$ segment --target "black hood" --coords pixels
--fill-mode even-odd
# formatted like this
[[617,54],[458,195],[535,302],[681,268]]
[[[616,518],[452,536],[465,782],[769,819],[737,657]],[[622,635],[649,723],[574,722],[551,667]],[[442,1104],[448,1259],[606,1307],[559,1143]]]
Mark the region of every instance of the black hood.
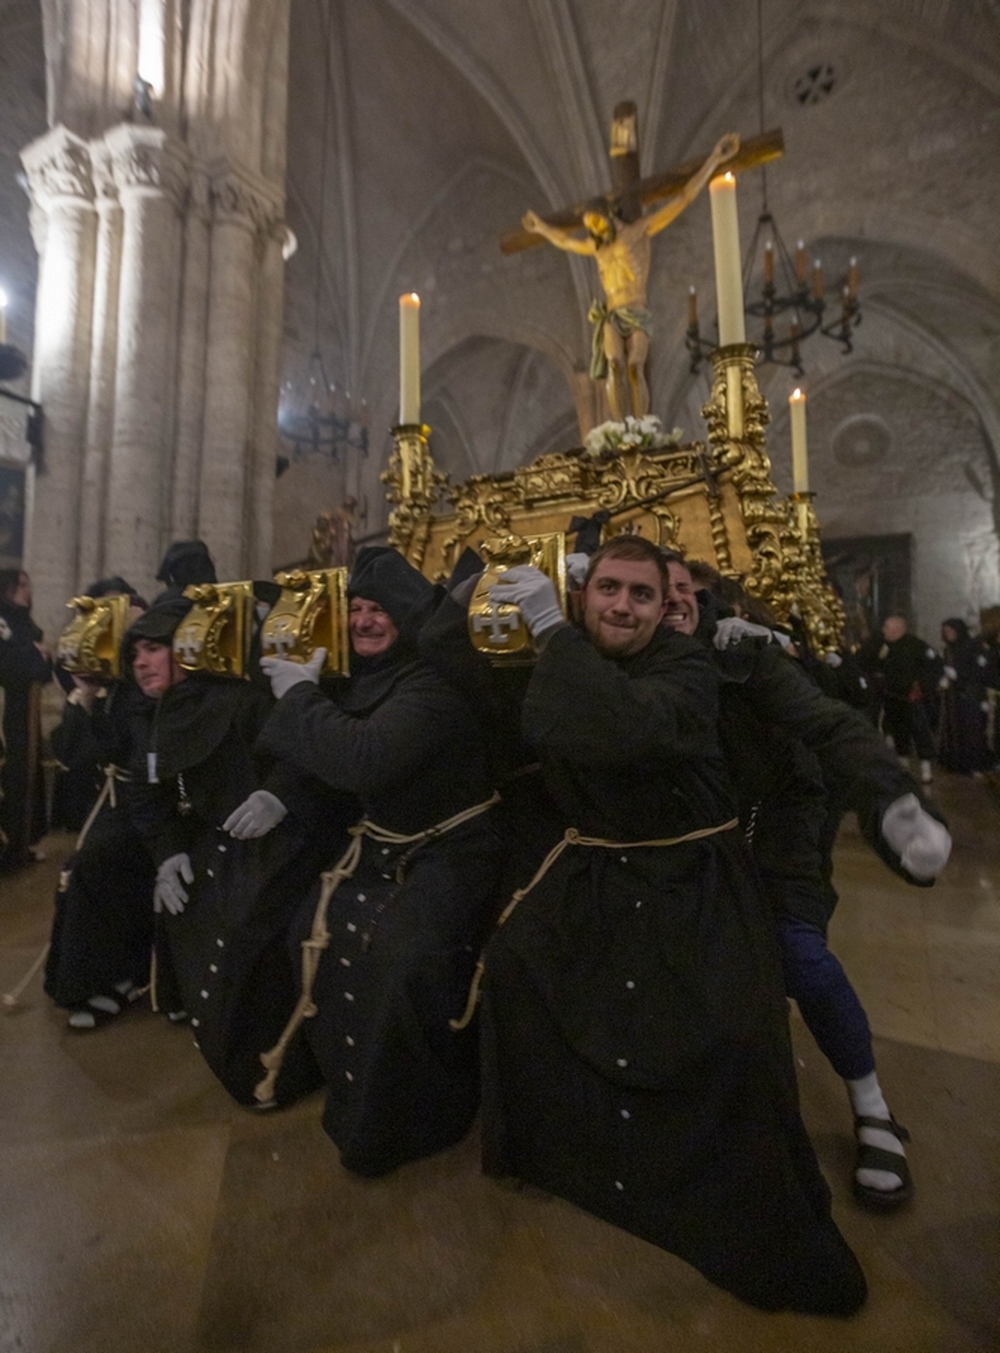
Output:
[[173,542],[167,550],[156,575],[157,580],[166,583],[169,587],[182,589],[186,586],[217,582],[216,571],[207,547],[202,540]]
[[388,614],[404,642],[412,644],[421,625],[434,608],[442,593],[442,589],[436,588],[394,548],[383,546],[366,546],[359,551],[349,579],[349,596],[362,598],[374,602]]

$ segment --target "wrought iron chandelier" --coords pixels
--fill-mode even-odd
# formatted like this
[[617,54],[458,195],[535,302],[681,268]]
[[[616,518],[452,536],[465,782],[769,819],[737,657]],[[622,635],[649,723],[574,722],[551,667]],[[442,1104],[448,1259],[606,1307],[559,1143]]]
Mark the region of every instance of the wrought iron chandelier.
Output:
[[[857,258],[851,258],[845,274],[837,280],[839,312],[829,316],[821,259],[815,258],[810,269],[804,241],[798,240],[793,260],[784,242],[768,200],[766,166],[761,166],[762,208],[742,266],[744,313],[757,322],[753,335],[748,322],[748,339],[758,350],[758,363],[790,367],[799,378],[805,374],[801,346],[817,332],[840,343],[845,356],[853,350],[852,332],[862,320],[859,297]],[[691,286],[686,346],[691,355],[690,369],[693,374],[718,345],[699,333],[695,288]],[[762,0],[757,0],[758,109],[761,132],[764,128],[764,77]],[[755,260],[762,254],[762,277],[758,299],[747,301],[754,280]]]
[[328,7],[323,11],[325,48],[323,119],[319,209],[316,242],[316,276],[314,306],[313,347],[302,382],[297,385],[287,380],[282,388],[278,417],[278,427],[281,434],[292,443],[296,455],[322,452],[337,460],[343,454],[354,452],[368,456],[368,410],[365,400],[354,401],[349,392],[339,391],[328,375],[320,347],[320,321],[324,227],[326,202],[331,70],[331,27]]

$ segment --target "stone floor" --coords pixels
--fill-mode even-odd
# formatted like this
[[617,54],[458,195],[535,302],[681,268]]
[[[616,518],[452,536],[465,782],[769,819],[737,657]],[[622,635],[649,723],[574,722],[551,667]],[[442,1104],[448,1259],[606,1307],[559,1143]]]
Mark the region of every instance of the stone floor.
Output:
[[[851,1122],[842,1088],[797,1020],[795,1034],[804,1112],[835,1194],[836,1216],[868,1273],[872,1296],[862,1314],[848,1321],[762,1315],[716,1290],[680,1261],[553,1198],[502,1187],[478,1174],[476,1140],[374,1183],[346,1176],[319,1125],[316,1098],[275,1117],[257,1117],[231,1104],[192,1048],[190,1034],[141,1009],[96,1033],[73,1036],[33,983],[20,1010],[0,1020],[0,1353],[458,1353],[645,1353],[652,1350],[814,1353],[969,1353],[1000,1348],[1000,803],[983,784],[941,777],[935,788],[955,830],[955,853],[944,878],[932,891],[909,889],[886,871],[847,828],[838,847],[838,883],[843,897],[831,937],[870,1012],[882,1079],[896,1115],[912,1129],[916,1199],[902,1214],[872,1216],[851,1201]],[[0,990],[13,986],[46,938],[53,884],[69,838],[51,838],[49,862],[0,885]]]

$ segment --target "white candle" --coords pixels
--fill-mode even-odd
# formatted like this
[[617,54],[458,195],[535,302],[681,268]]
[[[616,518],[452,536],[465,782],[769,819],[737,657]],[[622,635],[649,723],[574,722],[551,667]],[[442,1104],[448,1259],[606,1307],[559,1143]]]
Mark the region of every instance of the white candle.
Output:
[[789,405],[792,453],[793,491],[797,493],[809,492],[807,446],[806,413],[806,395],[801,389],[796,388],[789,397]]
[[420,299],[416,293],[406,293],[399,298],[400,337],[400,407],[399,420],[402,425],[415,425],[420,423],[420,346],[419,321]]
[[719,328],[719,341],[721,346],[746,342],[739,226],[735,177],[730,171],[713,179],[710,184],[710,192]]

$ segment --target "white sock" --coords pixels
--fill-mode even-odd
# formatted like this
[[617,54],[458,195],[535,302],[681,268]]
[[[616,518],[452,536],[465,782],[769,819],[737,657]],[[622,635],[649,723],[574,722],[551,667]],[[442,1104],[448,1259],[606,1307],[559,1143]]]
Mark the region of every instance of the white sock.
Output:
[[[859,1117],[870,1117],[888,1120],[891,1116],[878,1081],[877,1074],[874,1070],[865,1077],[845,1082],[855,1115]],[[892,1131],[861,1126],[856,1130],[859,1142],[892,1152],[905,1158],[904,1146]],[[855,1177],[860,1185],[884,1192],[891,1192],[901,1187],[903,1182],[901,1176],[887,1170],[857,1169]]]

